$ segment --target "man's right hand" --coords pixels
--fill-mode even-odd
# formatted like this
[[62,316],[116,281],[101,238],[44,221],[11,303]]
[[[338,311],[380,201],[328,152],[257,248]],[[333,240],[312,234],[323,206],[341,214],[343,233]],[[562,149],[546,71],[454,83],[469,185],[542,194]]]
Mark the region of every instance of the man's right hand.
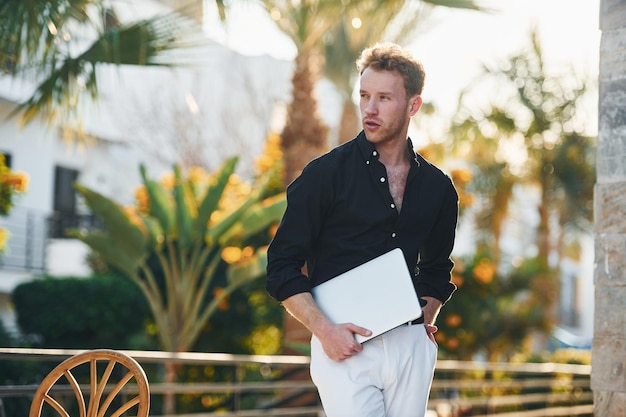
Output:
[[334,324],[320,311],[311,294],[307,292],[296,294],[284,300],[283,304],[287,311],[308,328],[320,341],[324,351],[331,360],[338,361],[344,360],[362,351],[362,345],[355,339],[354,334],[359,334],[366,337],[371,335],[371,331],[352,323]]
[[371,331],[362,327],[356,325],[352,323],[330,325],[328,328],[316,335],[320,341],[324,351],[329,358],[334,361],[343,361],[362,351],[363,347],[355,338],[354,333],[366,337],[371,335]]

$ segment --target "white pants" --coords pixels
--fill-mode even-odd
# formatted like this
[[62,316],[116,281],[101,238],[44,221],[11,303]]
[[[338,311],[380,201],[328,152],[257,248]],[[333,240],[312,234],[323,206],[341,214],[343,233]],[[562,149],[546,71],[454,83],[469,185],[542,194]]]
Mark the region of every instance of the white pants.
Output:
[[333,361],[326,356],[318,339],[313,337],[311,341],[311,361],[310,370],[312,379],[317,387],[327,417],[424,417],[436,362],[437,348],[434,342],[429,339],[423,324],[416,325],[404,325],[364,343],[362,351],[349,359],[339,362]]

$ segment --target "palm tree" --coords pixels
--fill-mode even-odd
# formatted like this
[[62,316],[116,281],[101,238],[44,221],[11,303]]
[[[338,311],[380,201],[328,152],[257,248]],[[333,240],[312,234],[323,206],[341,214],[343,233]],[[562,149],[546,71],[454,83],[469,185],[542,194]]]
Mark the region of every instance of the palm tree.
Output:
[[[575,76],[561,77],[547,75],[544,60],[537,36],[533,33],[529,50],[515,55],[497,68],[485,70],[486,79],[497,84],[489,104],[483,110],[473,101],[471,105],[464,105],[466,96],[481,87],[479,94],[483,97],[488,94],[484,84],[476,83],[462,95],[460,109],[451,131],[453,135],[457,151],[464,151],[460,157],[474,164],[476,170],[472,189],[478,197],[477,227],[481,232],[477,237],[478,250],[490,250],[496,264],[500,264],[500,235],[516,186],[537,190],[539,198],[537,209],[538,225],[535,231],[537,254],[534,261],[544,270],[531,285],[551,293],[550,301],[555,301],[558,278],[557,269],[568,241],[575,242],[580,230],[590,231],[594,176],[594,138],[585,135],[583,125],[578,121],[580,105],[588,90],[586,82]],[[555,305],[548,303],[545,307],[549,310]],[[556,319],[552,310],[550,319]]]
[[[554,245],[553,233],[550,218],[556,213],[561,215],[560,221],[577,229],[588,229],[591,219],[591,203],[593,176],[593,138],[585,135],[578,120],[578,109],[588,90],[586,83],[579,79],[557,77],[546,74],[542,52],[537,37],[533,32],[530,51],[515,56],[498,68],[485,70],[485,74],[489,79],[502,81],[497,95],[485,111],[470,111],[461,109],[452,130],[458,145],[470,143],[472,152],[465,155],[475,162],[482,175],[485,187],[481,187],[482,191],[492,190],[489,212],[506,211],[513,184],[535,185],[540,191],[539,220],[537,239],[538,257],[546,261],[553,250],[559,254],[560,247]],[[512,147],[516,141],[523,143],[523,150],[526,154],[522,164],[502,157],[501,153],[504,147]],[[493,215],[493,231],[499,233],[504,213]]]
[[343,3],[332,0],[306,0],[295,2],[288,0],[275,1],[263,0],[264,6],[281,31],[292,39],[297,49],[297,53],[292,80],[292,99],[288,108],[286,124],[281,135],[285,175],[285,184],[290,183],[310,160],[322,154],[327,148],[328,128],[321,119],[317,111],[317,102],[314,95],[314,88],[321,72],[321,49],[323,37],[335,23],[337,18],[343,11]]
[[[233,198],[229,181],[233,175],[238,158],[234,157],[225,162],[221,169],[211,176],[203,175],[199,182],[183,176],[179,167],[174,167],[175,174],[173,187],[167,187],[148,177],[145,168],[140,167],[144,183],[137,206],[124,208],[114,201],[82,185],[75,186],[88,206],[103,222],[104,230],[85,231],[76,229],[70,233],[87,244],[109,264],[138,286],[147,300],[158,331],[159,346],[165,351],[174,352],[190,351],[204,328],[223,301],[243,285],[263,276],[266,262],[266,246],[269,240],[269,229],[278,222],[285,208],[286,202],[282,193],[276,194],[273,170],[258,177],[252,192],[246,191]],[[177,363],[166,363],[165,382],[172,383],[176,381]],[[175,414],[173,396],[167,395],[164,402],[164,414]]]
[[335,86],[341,95],[343,107],[339,133],[339,144],[352,139],[360,129],[359,117],[352,96],[358,74],[355,72],[354,64],[362,50],[378,41],[385,40],[404,43],[421,27],[420,22],[426,22],[430,12],[435,5],[451,8],[467,9],[485,11],[475,0],[430,0],[418,1],[396,0],[370,0],[349,3],[332,31],[324,38],[325,48],[325,57],[324,74]]
[[[59,121],[62,125],[69,122],[78,126],[80,118],[80,99],[86,91],[94,99],[98,94],[97,69],[104,65],[170,65],[175,63],[175,57],[168,58],[163,54],[178,48],[189,47],[198,41],[189,42],[190,36],[200,32],[197,25],[191,24],[185,15],[193,15],[201,4],[195,0],[176,12],[160,14],[150,18],[122,24],[118,20],[111,2],[100,0],[57,0],[45,1],[5,0],[0,3],[0,68],[5,74],[22,77],[39,83],[30,98],[19,104],[12,115],[21,115],[22,123],[29,123],[36,116],[42,116],[50,122]],[[223,1],[216,0],[223,16]]]

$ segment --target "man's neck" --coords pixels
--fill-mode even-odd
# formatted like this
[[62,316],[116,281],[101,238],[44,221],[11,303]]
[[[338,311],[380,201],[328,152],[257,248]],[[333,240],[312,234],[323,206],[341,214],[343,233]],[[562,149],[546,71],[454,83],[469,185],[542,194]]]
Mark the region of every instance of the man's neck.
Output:
[[379,160],[386,166],[391,166],[404,165],[408,160],[407,144],[406,140],[400,140],[396,141],[377,144],[376,148],[380,155]]

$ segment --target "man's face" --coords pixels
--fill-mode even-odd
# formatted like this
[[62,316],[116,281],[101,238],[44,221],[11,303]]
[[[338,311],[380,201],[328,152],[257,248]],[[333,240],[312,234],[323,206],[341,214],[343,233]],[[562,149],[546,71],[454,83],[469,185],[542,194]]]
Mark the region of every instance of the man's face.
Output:
[[421,98],[418,94],[407,100],[402,76],[396,72],[388,71],[377,71],[367,67],[362,73],[360,83],[360,108],[363,126],[367,139],[373,143],[382,143],[394,140],[406,140],[410,118],[415,114],[421,105]]

